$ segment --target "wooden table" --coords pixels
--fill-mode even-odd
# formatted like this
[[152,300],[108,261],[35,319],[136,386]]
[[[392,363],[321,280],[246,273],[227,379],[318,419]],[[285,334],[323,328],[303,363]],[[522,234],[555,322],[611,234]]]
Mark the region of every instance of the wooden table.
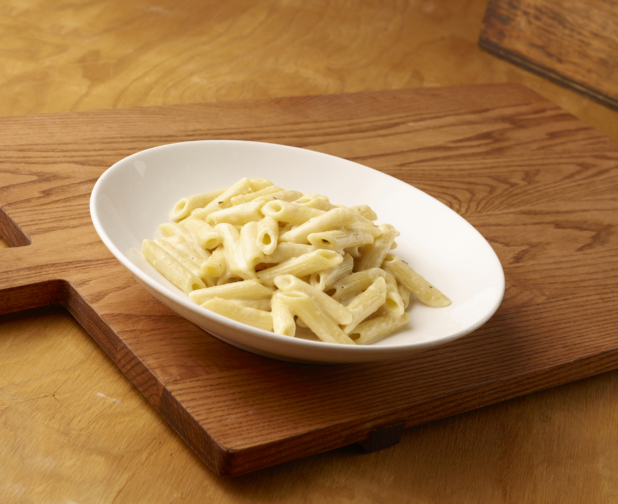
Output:
[[[356,447],[343,448],[233,479],[216,478],[192,453],[83,330],[62,309],[48,308],[0,316],[0,501],[9,502],[584,502],[614,502],[618,497],[618,428],[618,371],[407,430],[400,445],[372,454],[361,454]],[[262,2],[203,3],[162,1],[147,4],[120,2],[93,4],[8,1],[0,11],[1,114],[10,115],[214,101],[487,82],[517,82],[525,84],[615,140],[618,136],[618,113],[481,52],[476,43],[485,7],[484,1],[365,4]]]

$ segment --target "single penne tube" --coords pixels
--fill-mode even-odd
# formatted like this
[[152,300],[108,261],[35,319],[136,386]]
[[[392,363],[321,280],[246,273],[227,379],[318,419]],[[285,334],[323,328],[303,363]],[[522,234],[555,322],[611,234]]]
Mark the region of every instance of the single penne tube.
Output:
[[160,247],[150,240],[144,240],[142,244],[142,252],[147,261],[168,280],[187,294],[195,289],[205,288],[205,284],[200,278],[189,271],[185,268],[173,257]]
[[398,282],[397,283],[398,289],[400,297],[401,297],[404,309],[404,310],[408,308],[410,301],[410,290],[402,284]]
[[374,239],[372,235],[360,229],[353,227],[348,228],[314,233],[308,235],[307,239],[314,247],[332,250],[342,251],[347,248],[354,247],[358,247],[373,243]]
[[404,312],[400,317],[394,317],[386,315],[370,319],[358,325],[349,335],[358,345],[366,345],[377,341],[406,325],[410,319],[410,315]]
[[347,336],[331,318],[326,315],[316,303],[311,300],[309,296],[301,292],[292,291],[290,292],[280,292],[280,298],[289,308],[293,315],[298,316],[316,336],[324,342],[346,344],[355,344],[353,340]]
[[218,314],[245,324],[267,331],[272,331],[273,327],[272,317],[271,313],[253,308],[242,306],[227,299],[213,298],[200,305],[203,307]]
[[261,209],[264,204],[263,202],[250,202],[241,204],[213,212],[208,215],[205,220],[208,223],[214,226],[223,223],[228,223],[237,226],[241,226],[251,222],[261,220],[264,216],[261,211]]
[[261,264],[277,264],[282,263],[290,259],[295,258],[314,251],[315,249],[312,245],[287,242],[283,242],[278,244],[274,251],[270,254],[264,256],[261,260]]
[[294,291],[301,292],[307,295],[316,303],[321,307],[326,314],[339,324],[350,324],[353,319],[351,311],[316,288],[294,276],[290,275],[283,275],[275,277],[274,284],[283,292],[287,292]]
[[281,294],[278,292],[273,295],[271,303],[271,313],[273,321],[273,331],[278,334],[293,337],[295,336],[296,326],[294,316],[289,307],[280,297]]
[[394,317],[398,317],[402,315],[405,309],[404,303],[400,295],[397,281],[390,272],[386,272],[385,278],[386,284],[386,297],[384,307],[388,314]]
[[214,227],[222,235],[225,256],[227,267],[232,274],[243,279],[249,279],[257,277],[253,266],[249,264],[245,259],[242,252],[242,248],[240,242],[240,235],[237,229],[232,225],[228,223],[222,223]]
[[197,242],[193,239],[189,240],[186,239],[182,236],[179,235],[165,239],[169,241],[173,241],[175,246],[180,249],[186,252],[186,254],[193,258],[193,259],[197,264],[201,264],[209,258],[211,254],[210,252],[201,248]]
[[164,224],[159,225],[159,229],[165,237],[182,236],[185,240],[190,241],[195,241],[190,231],[182,225],[174,222],[162,223]]
[[221,236],[214,229],[211,225],[200,219],[193,217],[184,220],[181,225],[187,228],[197,243],[204,249],[210,250],[215,248],[221,244]]
[[257,273],[257,278],[268,284],[273,284],[275,277],[287,274],[293,275],[300,278],[321,270],[331,267],[343,261],[343,257],[339,254],[333,251],[325,250],[316,250],[309,253],[289,260],[272,267],[262,270]]
[[424,304],[433,307],[444,307],[451,304],[450,299],[446,296],[437,288],[429,283],[423,276],[419,274],[411,267],[399,257],[393,254],[387,254],[382,264],[382,268],[386,271],[392,274],[397,281],[402,284]]
[[249,178],[242,178],[235,183],[214,199],[203,208],[193,210],[191,214],[193,216],[204,220],[212,213],[231,206],[231,198],[237,196],[253,192]]
[[352,313],[352,321],[342,327],[343,331],[348,334],[360,324],[364,320],[373,313],[385,303],[387,289],[384,277],[378,277],[366,290],[357,296],[347,305],[347,309]]
[[187,239],[182,235],[174,235],[172,236],[161,238],[165,241],[171,244],[176,248],[181,250],[192,259],[195,263],[199,265],[209,258],[210,252],[203,249],[190,237]]
[[352,273],[353,263],[354,265],[353,257],[349,254],[344,254],[343,261],[339,264],[327,269],[313,273],[310,278],[310,284],[321,291],[323,291],[328,287],[340,279]]
[[263,201],[267,203],[271,201],[284,201],[291,202],[295,201],[303,196],[302,192],[291,190],[282,190],[282,191],[258,197],[253,201]]
[[355,214],[345,209],[338,208],[334,208],[280,235],[280,241],[300,243],[307,243],[307,238],[310,234],[333,230],[344,227],[353,223],[356,219]]
[[357,221],[353,225],[354,228],[361,230],[373,236],[374,240],[382,234],[382,230],[380,227],[375,225],[375,224],[359,215],[357,215]]
[[280,201],[272,201],[267,203],[262,207],[261,212],[266,216],[272,216],[278,221],[299,225],[304,223],[310,219],[321,215],[325,213],[323,210],[316,209],[290,202]]
[[379,277],[385,277],[385,272],[379,268],[372,268],[372,269],[354,273],[342,278],[334,283],[326,289],[326,293],[330,295],[336,300],[340,300],[356,295],[367,288]]
[[270,255],[276,250],[278,242],[279,230],[278,221],[273,217],[267,216],[258,222],[256,245],[263,255]]
[[271,312],[272,308],[271,303],[271,299],[265,299],[267,298],[259,299],[239,299],[235,298],[230,300],[242,306],[248,307],[264,311]]
[[209,258],[201,265],[203,278],[216,278],[221,276],[227,271],[227,266],[223,244],[221,245],[214,250]]
[[188,254],[183,250],[174,246],[172,243],[163,239],[155,239],[153,243],[160,247],[173,257],[184,267],[196,276],[201,278],[202,274],[201,266]]
[[177,222],[189,216],[193,210],[204,207],[225,191],[225,188],[224,188],[183,198],[175,204],[170,214],[172,220]]
[[240,281],[212,287],[204,288],[192,291],[189,295],[191,300],[198,304],[202,304],[208,300],[217,297],[224,299],[260,299],[265,298],[269,299],[273,294],[273,289],[267,287],[263,285],[255,279]]
[[325,211],[328,211],[337,207],[330,203],[327,199],[323,199],[317,195],[305,194],[296,200],[295,203],[309,207]]
[[253,192],[242,195],[232,197],[230,200],[233,206],[253,201],[260,197],[269,195],[275,193],[281,192],[282,188],[272,185],[264,188],[256,192]]
[[394,227],[388,224],[385,224],[378,226],[382,233],[375,239],[373,243],[366,245],[361,248],[362,256],[355,264],[354,271],[361,271],[373,268],[380,267],[386,256],[389,252],[391,245],[399,234]]
[[240,239],[242,254],[246,263],[254,267],[264,255],[258,246],[258,222],[250,222],[243,226],[240,232]]
[[252,192],[257,192],[264,189],[265,188],[273,185],[274,184],[270,181],[266,179],[260,178],[250,178],[249,181],[249,185]]
[[347,208],[356,214],[361,216],[365,219],[370,221],[374,221],[378,218],[376,213],[371,209],[369,205],[364,204],[350,207]]

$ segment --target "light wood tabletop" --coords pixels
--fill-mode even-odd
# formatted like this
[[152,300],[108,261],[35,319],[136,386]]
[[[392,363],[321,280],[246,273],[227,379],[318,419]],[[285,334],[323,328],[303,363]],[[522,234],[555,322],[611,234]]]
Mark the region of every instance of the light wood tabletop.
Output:
[[[352,445],[234,478],[219,478],[202,463],[109,358],[64,309],[52,306],[0,316],[0,502],[204,502],[227,503],[258,502],[460,503],[510,502],[618,502],[618,370],[406,430],[399,445],[367,455]],[[477,43],[487,1],[347,2],[242,1],[206,2],[167,0],[88,2],[6,0],[0,10],[0,115],[9,116],[334,93],[501,82],[522,83],[615,141],[618,137],[618,112],[485,53]]]

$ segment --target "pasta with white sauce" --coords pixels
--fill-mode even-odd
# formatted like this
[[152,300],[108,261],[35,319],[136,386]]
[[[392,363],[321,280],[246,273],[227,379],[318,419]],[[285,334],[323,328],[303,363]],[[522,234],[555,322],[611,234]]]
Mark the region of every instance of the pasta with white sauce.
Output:
[[376,225],[377,214],[367,205],[348,207],[331,203],[326,196],[283,189],[264,179],[243,178],[230,187],[186,197],[177,202],[170,214],[171,222],[160,224],[161,238],[143,241],[142,251],[147,261],[177,287],[187,293],[190,299],[206,309],[251,326],[290,337],[295,337],[297,327],[309,328],[320,341],[342,344],[369,344],[384,338],[407,324],[411,316],[404,311],[410,306],[410,294],[428,306],[439,308],[450,305],[450,300],[393,252],[399,232],[389,224]]

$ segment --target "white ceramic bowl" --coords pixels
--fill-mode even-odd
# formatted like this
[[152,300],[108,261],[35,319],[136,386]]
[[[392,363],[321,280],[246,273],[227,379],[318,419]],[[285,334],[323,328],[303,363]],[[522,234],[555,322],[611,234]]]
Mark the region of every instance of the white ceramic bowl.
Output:
[[[116,257],[155,298],[219,339],[250,352],[283,360],[320,363],[343,363],[401,359],[413,353],[466,335],[486,322],[498,308],[504,293],[504,274],[498,258],[489,244],[467,221],[435,199],[407,184],[380,172],[347,160],[309,150],[257,142],[216,140],[180,143],[161,146],[136,153],[116,163],[101,176],[93,189],[90,205],[93,223],[103,242]],[[137,253],[143,239],[156,237],[159,224],[169,221],[169,213],[174,204],[185,196],[231,185],[242,177],[266,178],[282,188],[327,195],[332,202],[349,206],[367,203],[377,212],[379,223],[390,223],[400,231],[396,253],[451,298],[452,306],[438,309],[426,307],[417,302],[412,305],[410,323],[394,335],[369,346],[339,345],[282,336],[257,329],[221,316],[192,303],[187,295],[168,282]]]

